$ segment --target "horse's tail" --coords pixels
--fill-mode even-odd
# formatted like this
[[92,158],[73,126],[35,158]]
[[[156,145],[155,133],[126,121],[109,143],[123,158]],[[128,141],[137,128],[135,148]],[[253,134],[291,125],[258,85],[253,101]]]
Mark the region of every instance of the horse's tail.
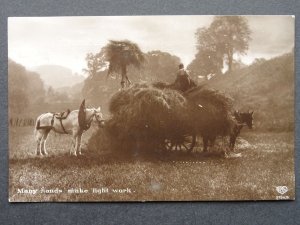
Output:
[[34,136],[36,137],[37,136],[37,132],[41,129],[40,123],[42,122],[40,121],[43,114],[39,116],[36,120],[34,130]]
[[34,129],[34,136],[36,136],[37,132],[40,128],[40,116],[39,116],[36,121]]
[[35,131],[36,130],[40,129],[40,119],[37,119],[35,127]]

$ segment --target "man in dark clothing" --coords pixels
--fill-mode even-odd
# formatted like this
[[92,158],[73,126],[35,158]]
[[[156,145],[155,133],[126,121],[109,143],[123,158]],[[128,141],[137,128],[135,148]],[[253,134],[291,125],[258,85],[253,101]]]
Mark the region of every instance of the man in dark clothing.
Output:
[[184,68],[184,66],[181,62],[181,64],[179,64],[179,70],[178,70],[176,79],[174,84],[176,89],[181,91],[184,92],[191,88],[191,81],[189,76]]

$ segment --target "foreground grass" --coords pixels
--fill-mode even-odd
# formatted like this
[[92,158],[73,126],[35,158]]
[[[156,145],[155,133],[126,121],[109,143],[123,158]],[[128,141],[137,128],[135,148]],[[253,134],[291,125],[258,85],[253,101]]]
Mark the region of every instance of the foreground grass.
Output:
[[[274,200],[279,194],[276,190],[276,186],[287,186],[289,190],[286,194],[290,199],[294,198],[295,191],[294,187],[294,138],[293,133],[244,133],[240,143],[237,147],[237,151],[242,153],[242,157],[238,158],[226,159],[215,154],[205,155],[200,153],[186,154],[178,154],[170,153],[166,155],[159,154],[148,156],[135,155],[131,157],[125,157],[107,152],[102,152],[95,154],[85,151],[85,156],[73,157],[68,155],[71,144],[70,137],[64,135],[56,136],[52,133],[47,143],[49,156],[45,157],[36,157],[33,136],[30,128],[12,128],[10,132],[10,157],[9,192],[10,201],[117,201],[188,200],[261,200],[265,199]],[[18,194],[18,189],[38,189],[37,194]],[[61,189],[63,193],[57,194],[42,194],[40,190],[48,190]],[[86,189],[89,193],[66,193],[70,189],[80,189]],[[84,141],[87,141],[93,130],[84,136]],[[99,193],[92,193],[93,188],[98,189]]]

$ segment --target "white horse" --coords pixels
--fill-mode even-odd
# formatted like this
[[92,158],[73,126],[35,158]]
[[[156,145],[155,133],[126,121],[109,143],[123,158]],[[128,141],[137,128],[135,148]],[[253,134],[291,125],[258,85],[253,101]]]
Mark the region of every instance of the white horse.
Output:
[[99,126],[104,125],[104,121],[102,115],[100,107],[96,109],[94,108],[87,108],[83,110],[84,112],[84,122],[86,126],[83,128],[79,123],[80,114],[80,110],[75,110],[70,112],[67,117],[63,119],[59,118],[59,114],[55,113],[50,113],[50,112],[42,114],[38,117],[36,123],[34,132],[37,143],[37,147],[36,152],[37,155],[47,155],[46,145],[46,141],[49,133],[52,130],[57,133],[62,134],[67,134],[72,135],[73,140],[72,141],[72,146],[70,150],[70,155],[74,154],[76,156],[81,153],[81,138],[84,131],[89,129],[91,125],[92,121],[97,121]]

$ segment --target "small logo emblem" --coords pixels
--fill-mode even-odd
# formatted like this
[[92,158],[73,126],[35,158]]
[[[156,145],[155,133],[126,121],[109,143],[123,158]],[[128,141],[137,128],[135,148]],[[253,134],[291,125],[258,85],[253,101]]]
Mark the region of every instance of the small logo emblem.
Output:
[[277,186],[276,188],[277,192],[281,194],[281,195],[285,194],[288,190],[288,187],[286,186]]

